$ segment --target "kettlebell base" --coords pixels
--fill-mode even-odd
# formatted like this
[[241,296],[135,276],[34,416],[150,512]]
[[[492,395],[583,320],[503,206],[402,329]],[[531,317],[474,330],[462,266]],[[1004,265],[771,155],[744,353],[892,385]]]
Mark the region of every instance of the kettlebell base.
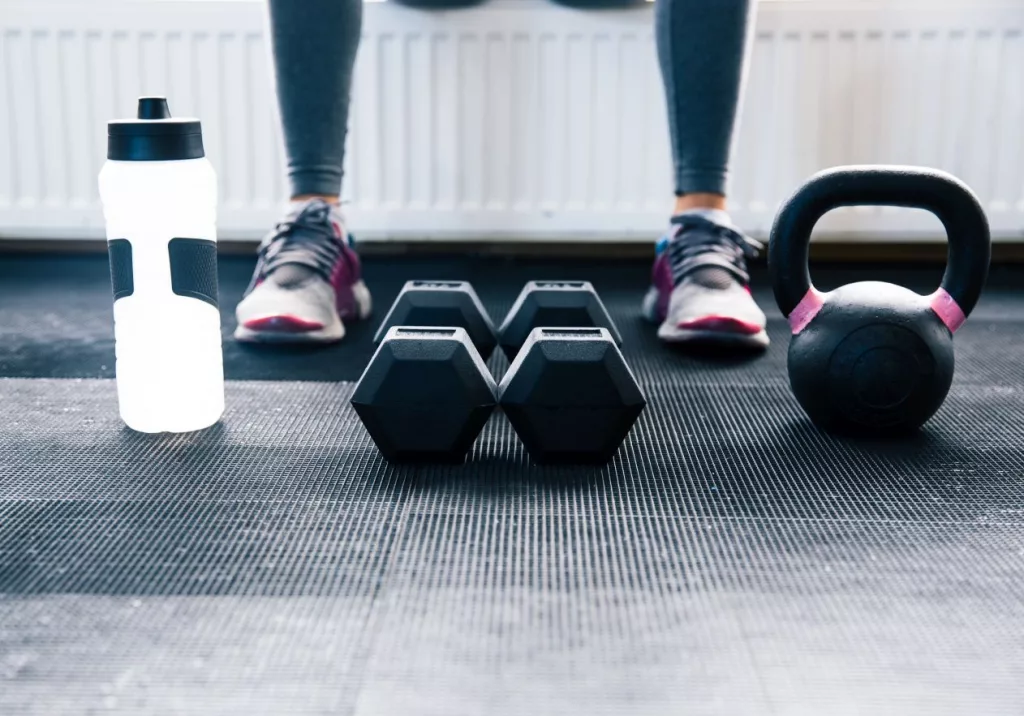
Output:
[[920,421],[897,423],[886,425],[871,425],[840,419],[832,419],[824,417],[816,417],[805,409],[805,414],[812,424],[821,430],[830,434],[843,437],[866,439],[891,439],[896,440],[908,437],[919,431],[930,419],[931,415]]

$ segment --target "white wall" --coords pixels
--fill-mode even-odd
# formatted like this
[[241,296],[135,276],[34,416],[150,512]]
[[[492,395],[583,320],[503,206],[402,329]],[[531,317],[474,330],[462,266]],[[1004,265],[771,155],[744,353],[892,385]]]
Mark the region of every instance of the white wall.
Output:
[[[663,227],[672,191],[662,92],[653,48],[651,8],[596,13],[568,10],[537,0],[493,0],[479,8],[441,13],[418,12],[387,3],[367,4],[354,99],[346,184],[350,222],[361,239],[502,238],[651,241]],[[927,164],[953,171],[974,186],[988,209],[997,239],[1019,238],[1024,230],[1024,3],[1001,0],[781,0],[762,3],[735,168],[732,204],[736,219],[754,234],[765,235],[778,202],[815,169],[840,163],[889,162]],[[102,237],[94,179],[104,156],[106,119],[132,112],[135,95],[167,93],[175,114],[195,114],[203,120],[208,153],[221,179],[222,236],[256,238],[274,223],[285,191],[280,144],[271,94],[262,2],[214,0],[0,0],[0,237]],[[937,237],[939,222],[920,212],[851,209],[828,217],[825,233],[874,240]]]

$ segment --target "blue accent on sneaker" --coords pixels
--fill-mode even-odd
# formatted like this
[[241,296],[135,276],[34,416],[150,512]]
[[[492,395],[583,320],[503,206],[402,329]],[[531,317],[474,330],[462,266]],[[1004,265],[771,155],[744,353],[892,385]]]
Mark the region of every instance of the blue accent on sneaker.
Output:
[[671,236],[668,234],[663,235],[657,240],[655,248],[655,253],[656,257],[661,255],[669,246],[671,242]]

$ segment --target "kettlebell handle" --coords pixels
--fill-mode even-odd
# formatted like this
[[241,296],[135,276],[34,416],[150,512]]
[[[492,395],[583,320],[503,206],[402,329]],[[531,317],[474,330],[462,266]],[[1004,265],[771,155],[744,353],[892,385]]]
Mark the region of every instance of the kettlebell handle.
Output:
[[815,174],[786,201],[777,215],[771,231],[768,258],[776,302],[798,333],[802,315],[808,314],[804,326],[821,305],[811,281],[809,270],[809,244],[814,226],[825,213],[838,207],[860,205],[898,206],[928,210],[940,219],[948,236],[947,263],[939,291],[932,295],[932,306],[951,331],[960,325],[976,304],[988,273],[991,250],[988,220],[976,196],[966,184],[950,174],[939,170],[907,166],[865,165],[835,167]]

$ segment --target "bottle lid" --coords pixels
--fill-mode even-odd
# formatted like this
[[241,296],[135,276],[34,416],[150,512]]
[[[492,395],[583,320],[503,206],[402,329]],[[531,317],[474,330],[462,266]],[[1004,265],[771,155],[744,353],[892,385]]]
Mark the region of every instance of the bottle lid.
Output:
[[166,98],[160,97],[139,97],[137,117],[108,121],[108,136],[107,159],[123,161],[159,161],[192,159],[205,157],[200,120],[193,118],[171,118]]

